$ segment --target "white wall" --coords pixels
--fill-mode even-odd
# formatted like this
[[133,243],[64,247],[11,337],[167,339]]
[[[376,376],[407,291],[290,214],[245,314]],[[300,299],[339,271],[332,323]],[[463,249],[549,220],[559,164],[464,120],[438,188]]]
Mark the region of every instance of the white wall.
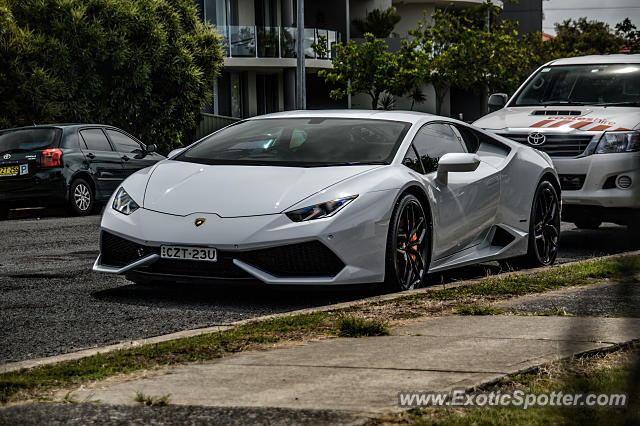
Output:
[[392,6],[392,0],[350,0],[349,7],[350,5],[350,17],[351,21],[357,18],[364,19],[368,13],[375,9],[386,10]]
[[418,21],[424,20],[424,12],[425,10],[430,21],[430,15],[435,11],[435,5],[432,3],[425,2],[423,3],[415,3],[395,4],[398,13],[402,18],[394,28],[394,33],[397,33],[402,39],[408,37],[408,29],[416,29],[418,26]]
[[[436,101],[435,90],[431,84],[424,84],[421,88],[427,99],[424,103],[420,104],[414,103],[413,111],[423,112],[432,114],[436,114]],[[371,109],[371,97],[365,94],[352,95],[352,109]],[[411,106],[411,100],[406,96],[396,97],[396,102],[393,108],[395,110],[409,110]],[[441,116],[450,116],[450,109],[449,96],[446,96],[442,106]]]

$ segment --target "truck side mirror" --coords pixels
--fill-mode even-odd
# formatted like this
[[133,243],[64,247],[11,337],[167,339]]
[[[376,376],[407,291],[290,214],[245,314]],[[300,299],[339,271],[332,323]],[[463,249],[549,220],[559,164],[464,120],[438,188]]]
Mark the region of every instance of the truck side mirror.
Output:
[[490,111],[494,111],[503,108],[506,104],[508,99],[508,95],[504,93],[496,93],[489,96],[488,103],[489,109]]

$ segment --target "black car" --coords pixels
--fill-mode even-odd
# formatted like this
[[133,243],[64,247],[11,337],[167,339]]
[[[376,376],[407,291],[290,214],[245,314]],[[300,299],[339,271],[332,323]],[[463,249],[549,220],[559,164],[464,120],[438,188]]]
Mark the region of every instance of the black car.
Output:
[[155,145],[146,146],[134,137],[120,129],[111,126],[91,124],[52,124],[10,129],[0,131],[0,218],[6,217],[10,208],[27,207],[42,207],[66,205],[71,213],[79,215],[90,214],[97,203],[107,200],[125,178],[136,171],[148,167],[165,158],[155,152]]

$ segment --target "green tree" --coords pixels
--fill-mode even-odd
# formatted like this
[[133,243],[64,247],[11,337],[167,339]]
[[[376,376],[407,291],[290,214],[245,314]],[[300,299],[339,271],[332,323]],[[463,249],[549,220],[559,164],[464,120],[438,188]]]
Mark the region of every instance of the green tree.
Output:
[[532,56],[529,44],[519,37],[514,24],[508,21],[497,22],[486,28],[486,16],[492,16],[494,21],[501,9],[488,1],[481,5],[458,12],[440,9],[435,11],[429,21],[425,13],[425,20],[419,21],[418,28],[408,31],[418,42],[419,49],[429,53],[431,60],[423,62],[425,80],[433,84],[436,96],[436,113],[440,114],[444,100],[452,86],[479,92],[487,88],[491,91],[514,91],[532,67]]
[[118,126],[141,138],[145,143],[155,143],[164,151],[180,145],[186,133],[194,129],[200,116],[201,105],[210,97],[214,78],[218,74],[223,61],[220,38],[212,27],[200,22],[192,0],[0,0],[0,128],[51,122],[99,122]]
[[629,53],[640,53],[640,30],[633,24],[629,18],[625,18],[622,22],[616,24],[616,35],[624,39],[625,46],[629,51]]
[[340,99],[349,94],[364,93],[370,97],[372,109],[377,109],[380,97],[385,92],[398,97],[418,87],[423,79],[421,62],[425,60],[424,52],[418,49],[415,42],[404,41],[398,53],[389,52],[387,44],[370,33],[365,33],[365,42],[358,44],[352,40],[345,44],[336,44],[336,54],[332,59],[333,69],[319,71],[318,75],[325,78],[326,82],[333,84],[337,87],[331,90],[330,96],[335,99]]
[[357,34],[362,35],[369,33],[373,34],[376,38],[385,38],[389,37],[397,23],[401,20],[401,16],[397,12],[395,7],[391,7],[385,10],[375,9],[367,14],[366,19],[354,19],[352,22]]
[[561,23],[555,23],[556,37],[550,41],[555,45],[556,50],[563,52],[564,56],[571,56],[597,54],[608,54],[618,53],[625,43],[624,37],[613,33],[609,25],[603,22],[592,20],[583,17],[576,20],[569,19]]

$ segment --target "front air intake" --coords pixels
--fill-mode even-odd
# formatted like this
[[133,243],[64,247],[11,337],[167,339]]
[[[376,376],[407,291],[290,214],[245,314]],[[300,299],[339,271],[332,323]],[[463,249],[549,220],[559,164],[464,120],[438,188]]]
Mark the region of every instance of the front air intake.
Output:
[[548,110],[544,109],[546,110],[537,110],[532,112],[532,115],[539,116],[541,115],[546,116],[577,116],[582,115],[582,112],[577,110]]

